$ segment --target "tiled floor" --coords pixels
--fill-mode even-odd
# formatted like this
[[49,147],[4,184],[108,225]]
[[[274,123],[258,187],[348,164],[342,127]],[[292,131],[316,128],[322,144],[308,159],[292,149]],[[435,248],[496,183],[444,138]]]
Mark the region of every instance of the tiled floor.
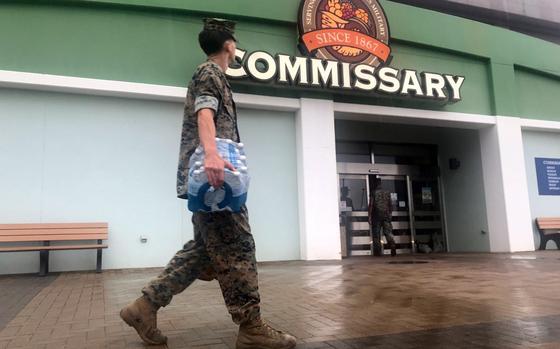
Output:
[[46,277],[32,277],[20,275],[0,277],[0,329],[4,328],[43,288],[47,286],[57,278],[54,274]]
[[[299,342],[298,348],[369,348],[418,349],[425,348],[458,349],[482,348],[503,349],[560,349],[560,251],[547,252],[513,255],[444,255],[432,257],[365,258],[338,262],[295,262],[263,264],[259,266],[264,315],[272,324],[297,335]],[[88,273],[64,273],[48,284],[13,317],[0,332],[0,348],[113,348],[144,347],[135,332],[118,319],[118,310],[139,295],[139,290],[149,279],[157,274],[158,269],[106,271],[102,274]],[[234,348],[236,328],[229,319],[216,281],[198,282],[174,299],[171,305],[160,311],[159,326],[170,338],[168,348]],[[8,277],[0,277],[0,300],[4,299]],[[430,263],[398,264],[388,262],[414,260]]]

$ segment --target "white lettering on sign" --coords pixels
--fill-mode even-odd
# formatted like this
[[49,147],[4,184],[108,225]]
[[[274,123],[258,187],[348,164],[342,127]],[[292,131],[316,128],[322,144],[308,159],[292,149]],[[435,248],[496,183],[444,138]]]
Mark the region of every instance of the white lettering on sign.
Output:
[[[242,50],[237,50],[236,56],[243,64],[239,67],[233,67],[227,70],[227,75],[233,78],[240,79],[250,78],[258,82],[268,82],[273,81],[280,84],[304,87],[316,87],[364,91],[397,96],[407,96],[453,102],[462,100],[461,91],[466,77],[428,72],[419,73],[410,69],[401,70],[386,66],[378,68],[369,65],[361,64],[353,66],[348,63],[314,58],[296,57],[280,54],[275,57],[266,52],[258,51],[249,54]],[[323,34],[317,35],[317,39],[327,43],[332,41],[352,39],[342,32],[335,34]],[[552,166],[560,163],[552,162]]]
[[[248,58],[247,63],[248,70],[251,75],[257,80],[266,81],[274,78],[277,72],[277,65],[275,59],[271,55],[267,53],[262,51],[252,53]],[[263,62],[265,66],[264,70],[261,71],[257,66],[257,62]]]
[[287,83],[294,82],[298,80],[303,84],[308,84],[308,76],[306,66],[307,63],[305,58],[301,57],[297,57],[292,61],[291,57],[287,55],[278,55],[279,67],[279,77],[278,81],[283,83]]
[[426,97],[435,97],[439,99],[445,99],[446,97],[444,91],[446,82],[444,77],[438,74],[432,73],[422,73],[424,76],[426,92]]
[[416,96],[425,96],[416,71],[410,70],[404,70],[401,92],[399,93],[402,95],[408,95],[412,93]]
[[465,77],[460,76],[444,75],[452,90],[452,94],[451,99],[454,101],[459,101],[463,98],[461,98],[460,90],[465,80]]
[[346,89],[352,89],[351,80],[351,74],[350,69],[351,67],[349,63],[342,63],[342,71],[343,81],[343,85],[342,87]]
[[325,66],[322,61],[318,59],[311,59],[312,67],[312,85],[315,86],[327,85],[333,87],[339,87],[339,72],[337,62],[332,61],[328,61]]
[[396,69],[388,67],[382,67],[379,72],[379,76],[381,81],[378,90],[389,94],[398,92],[400,88],[400,82],[398,78],[399,71]]
[[374,74],[375,72],[375,68],[371,66],[362,64],[355,67],[354,73],[356,76],[356,80],[354,86],[355,88],[363,90],[368,91],[375,89],[377,85],[377,80]]

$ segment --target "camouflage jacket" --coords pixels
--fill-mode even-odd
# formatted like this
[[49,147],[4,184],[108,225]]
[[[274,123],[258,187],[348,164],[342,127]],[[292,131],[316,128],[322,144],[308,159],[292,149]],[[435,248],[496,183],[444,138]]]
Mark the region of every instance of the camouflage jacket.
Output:
[[217,64],[209,60],[197,67],[188,86],[188,91],[184,108],[184,117],[183,121],[177,178],[177,194],[179,198],[187,199],[188,189],[188,163],[191,156],[199,144],[198,123],[197,114],[199,110],[206,108],[214,110],[214,121],[216,129],[216,137],[240,142],[237,124],[237,113],[230,85],[225,74]]
[[389,192],[385,190],[376,190],[373,195],[370,205],[372,206],[370,209],[370,215],[375,219],[390,219],[392,214],[392,209],[391,196]]

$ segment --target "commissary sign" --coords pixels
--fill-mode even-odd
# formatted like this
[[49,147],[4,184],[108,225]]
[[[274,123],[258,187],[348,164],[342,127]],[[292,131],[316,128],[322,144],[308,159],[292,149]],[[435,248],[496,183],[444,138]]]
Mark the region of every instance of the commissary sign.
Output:
[[237,50],[237,59],[242,65],[228,69],[227,73],[230,77],[240,79],[250,79],[257,82],[272,82],[280,84],[304,87],[318,87],[336,90],[350,90],[365,91],[385,95],[434,99],[443,101],[456,102],[461,100],[461,89],[465,80],[463,76],[430,72],[418,72],[412,69],[397,69],[390,66],[391,56],[389,25],[383,9],[376,0],[305,0],[301,3],[299,15],[300,50],[303,55],[298,57],[282,54],[273,55],[263,51],[248,52],[243,50]]
[[302,2],[299,14],[299,30],[302,44],[301,48],[307,55],[311,54],[318,58],[346,62],[353,64],[364,64],[372,66],[377,66],[388,61],[391,50],[389,46],[389,26],[384,12],[376,0],[308,0]]

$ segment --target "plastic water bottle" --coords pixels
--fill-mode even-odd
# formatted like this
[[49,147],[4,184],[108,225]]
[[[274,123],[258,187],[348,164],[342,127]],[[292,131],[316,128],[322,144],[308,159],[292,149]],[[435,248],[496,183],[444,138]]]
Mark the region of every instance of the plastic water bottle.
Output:
[[193,212],[212,212],[228,210],[234,212],[239,212],[241,208],[246,202],[250,179],[247,168],[247,162],[243,144],[234,142],[232,140],[216,138],[217,150],[221,158],[231,163],[237,171],[225,170],[224,177],[224,183],[221,188],[216,189],[210,185],[204,167],[204,151],[201,145],[198,147],[190,158],[189,163],[188,196],[188,209]]

